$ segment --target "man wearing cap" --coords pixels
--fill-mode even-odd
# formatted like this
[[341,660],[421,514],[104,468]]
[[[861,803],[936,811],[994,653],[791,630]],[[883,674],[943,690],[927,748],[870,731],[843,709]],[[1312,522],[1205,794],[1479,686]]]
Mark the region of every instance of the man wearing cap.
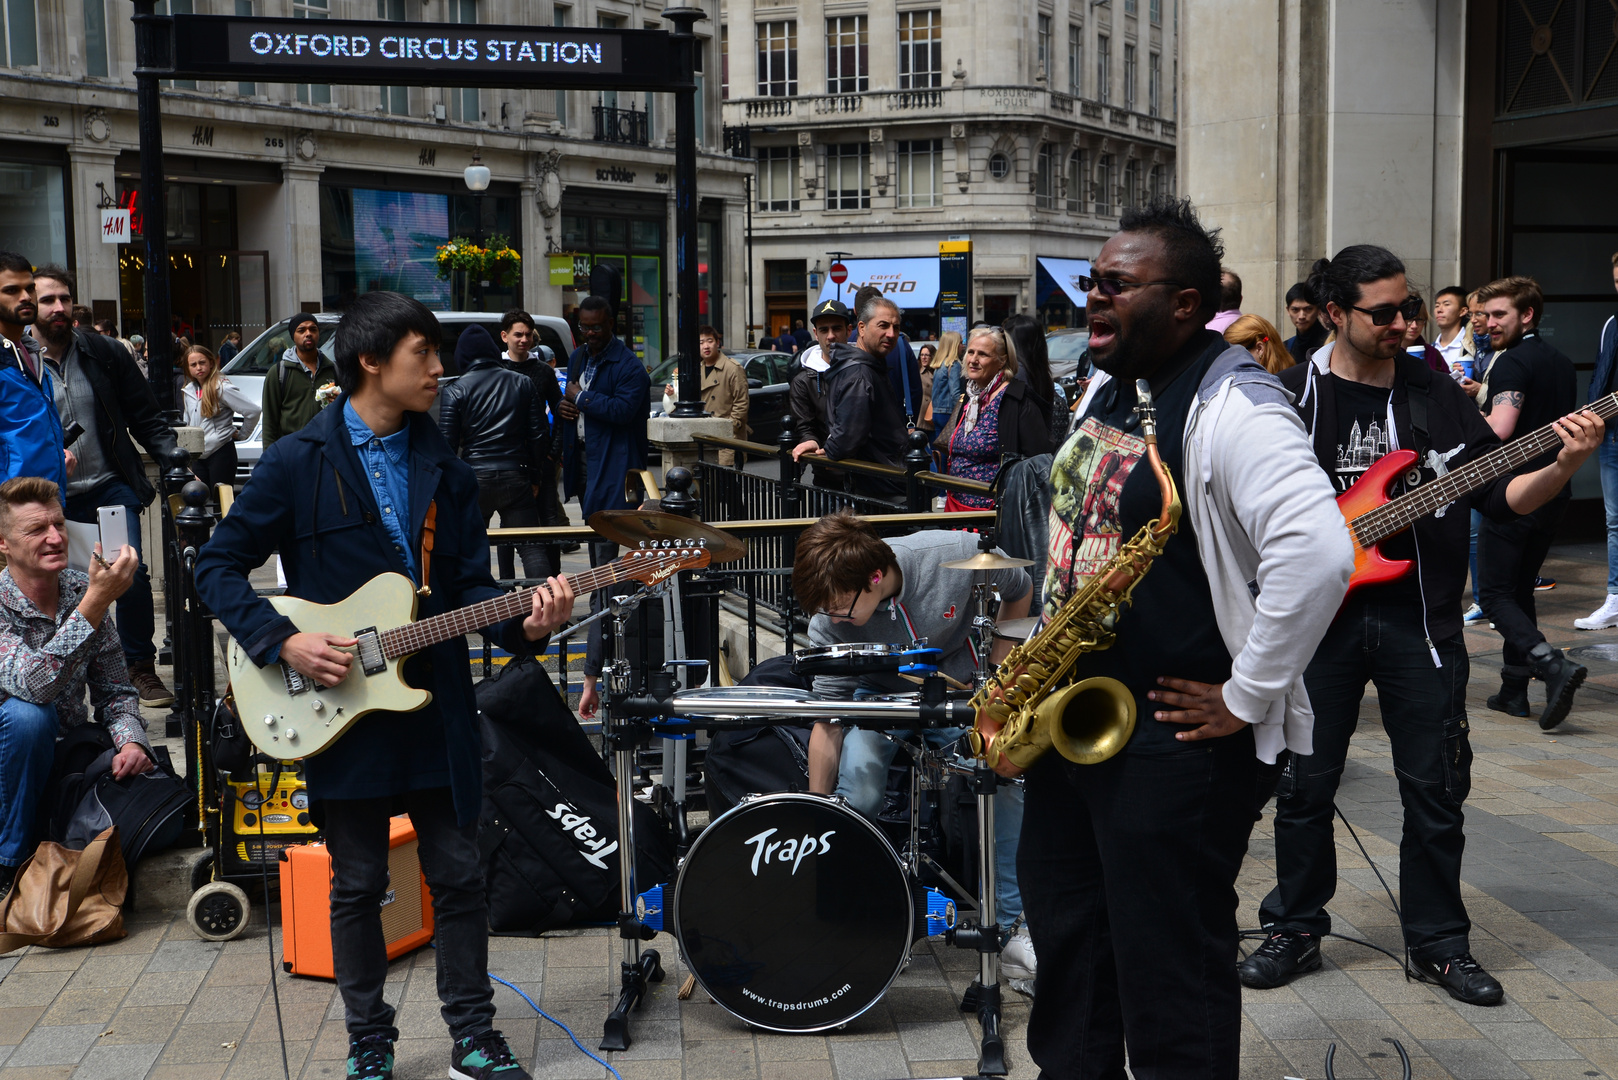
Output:
[[[829,364],[827,358],[835,345],[846,345],[850,332],[850,313],[843,303],[833,298],[819,302],[810,317],[815,343],[802,353],[789,382],[789,402],[794,434],[800,443],[811,442],[818,446],[824,445],[827,436],[824,405],[825,377]],[[841,474],[833,474],[840,482]]]
[[326,384],[336,385],[337,375],[332,360],[319,352],[320,326],[314,315],[305,312],[293,316],[289,324],[292,346],[286,349],[280,360],[265,377],[262,390],[262,443],[265,450],[279,437],[299,431],[317,414],[324,403],[317,397],[317,391]]

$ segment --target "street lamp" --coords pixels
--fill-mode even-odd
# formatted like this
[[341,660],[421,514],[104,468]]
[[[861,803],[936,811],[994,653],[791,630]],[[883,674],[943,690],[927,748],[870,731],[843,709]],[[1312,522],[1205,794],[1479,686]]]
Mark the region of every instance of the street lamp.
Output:
[[[480,148],[475,147],[471,164],[466,167],[463,173],[464,183],[476,196],[474,210],[475,221],[473,243],[482,243],[482,198],[491,181],[491,170],[481,162]],[[483,283],[481,279],[477,281],[478,309],[482,308],[482,289]]]

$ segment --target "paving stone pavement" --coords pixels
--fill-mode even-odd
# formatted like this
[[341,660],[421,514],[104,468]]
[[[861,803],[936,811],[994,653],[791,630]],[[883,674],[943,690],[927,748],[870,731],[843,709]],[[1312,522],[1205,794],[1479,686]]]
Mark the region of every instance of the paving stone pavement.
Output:
[[[1241,1080],[1321,1077],[1327,1046],[1336,1042],[1335,1073],[1344,1078],[1399,1076],[1395,1038],[1408,1050],[1416,1078],[1575,1080],[1618,1075],[1618,662],[1590,661],[1591,676],[1570,719],[1551,734],[1483,707],[1498,675],[1498,636],[1471,628],[1473,776],[1464,882],[1476,955],[1506,986],[1506,1003],[1490,1010],[1459,1005],[1431,987],[1405,980],[1395,960],[1345,940],[1327,939],[1324,969],[1279,990],[1245,992]],[[0,959],[0,1080],[272,1080],[283,1075],[271,973],[279,994],[290,1076],[340,1080],[346,1051],[341,1005],[330,982],[290,977],[279,969],[279,932],[267,938],[261,915],[238,940],[218,945],[196,940],[179,913],[134,915],[125,940],[78,951],[27,950]],[[655,941],[668,971],[635,1017],[633,1047],[608,1057],[626,1080],[862,1080],[969,1075],[975,1070],[977,1029],[955,1007],[975,968],[973,955],[926,941],[883,1001],[842,1030],[823,1036],[785,1036],[751,1031],[697,992],[685,1003],[675,997],[686,972],[666,934]],[[1369,692],[1338,802],[1371,858],[1339,829],[1340,886],[1331,907],[1336,930],[1400,951],[1399,927],[1372,866],[1397,890],[1399,807],[1387,742]],[[490,969],[519,987],[593,1048],[616,990],[617,942],[605,929],[584,929],[532,939],[493,938]],[[432,951],[426,948],[391,965],[386,996],[399,1008],[398,1078],[447,1076],[448,1039],[437,1010]],[[541,1080],[592,1080],[609,1075],[512,991],[496,985],[497,1023]],[[1559,587],[1539,596],[1542,623],[1557,646],[1618,642],[1618,631],[1578,634],[1570,624],[1600,602],[1606,565],[1593,549],[1560,549],[1548,569]],[[1256,827],[1238,884],[1240,924],[1255,927],[1258,902],[1273,883],[1273,838],[1268,814]],[[1038,1075],[1023,1046],[1029,1000],[1009,991],[1004,1025],[1015,1080]]]

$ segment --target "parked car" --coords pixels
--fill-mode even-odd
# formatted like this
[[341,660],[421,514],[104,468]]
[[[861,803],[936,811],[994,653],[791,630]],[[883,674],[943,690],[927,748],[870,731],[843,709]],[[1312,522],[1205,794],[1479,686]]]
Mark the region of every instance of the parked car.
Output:
[[[778,440],[789,411],[788,393],[789,365],[794,357],[788,354],[761,350],[727,350],[723,352],[742,366],[748,380],[749,390],[749,425],[752,430],[750,441],[772,445]],[[660,409],[663,389],[671,383],[678,367],[679,355],[675,354],[666,359],[651,370],[654,405]]]
[[[262,382],[291,345],[290,319],[283,319],[249,342],[222,370],[245,395],[262,401]],[[500,314],[483,312],[438,312],[437,317],[443,332],[443,340],[440,351],[447,377],[455,377],[454,350],[462,330],[473,324],[481,325],[499,342]],[[571,329],[564,319],[536,314],[538,343],[550,347],[563,364],[574,347]],[[238,461],[237,484],[244,483],[262,453],[262,424],[260,420],[247,440],[237,442]],[[317,313],[315,317],[320,329],[320,350],[327,358],[334,356],[334,335],[341,313]]]
[[1087,378],[1090,373],[1087,351],[1090,335],[1087,329],[1058,329],[1047,333],[1046,338],[1052,377],[1056,380],[1072,377]]

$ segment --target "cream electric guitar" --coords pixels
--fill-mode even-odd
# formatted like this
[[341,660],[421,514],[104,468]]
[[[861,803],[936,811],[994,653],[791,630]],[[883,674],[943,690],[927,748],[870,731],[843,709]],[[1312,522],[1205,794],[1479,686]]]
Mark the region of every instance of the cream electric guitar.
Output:
[[[236,640],[227,641],[226,664],[240,721],[248,737],[264,753],[286,760],[322,753],[364,714],[379,710],[410,713],[430,703],[431,692],[406,685],[401,670],[404,659],[434,644],[531,612],[536,585],[416,622],[417,593],[409,577],[393,573],[378,575],[338,604],[324,605],[286,596],[271,598],[272,605],[303,632],[328,633],[356,640],[356,663],[336,687],[323,687],[281,662],[258,667]],[[681,570],[705,568],[711,552],[699,540],[651,543],[620,558],[570,579],[578,595],[631,580],[653,587]]]

